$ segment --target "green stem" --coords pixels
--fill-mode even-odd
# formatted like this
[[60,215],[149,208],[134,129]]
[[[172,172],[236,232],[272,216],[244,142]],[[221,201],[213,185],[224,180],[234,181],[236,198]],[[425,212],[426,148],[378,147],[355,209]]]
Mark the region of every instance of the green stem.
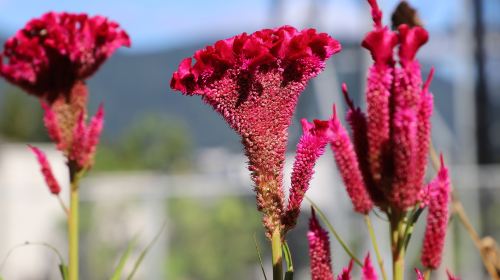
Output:
[[73,164],[69,163],[68,165],[70,170],[70,202],[68,222],[68,230],[69,252],[69,260],[68,264],[69,276],[69,280],[78,280],[79,270],[78,268],[79,264],[79,220],[79,180],[81,176],[81,172],[76,171]]
[[428,269],[425,270],[424,275],[424,279],[426,280],[430,280],[431,272],[432,270],[428,268]]
[[393,268],[394,277],[392,278],[395,280],[404,280],[404,254],[402,251],[401,254],[398,255],[397,258],[393,260],[394,265]]
[[374,249],[379,266],[381,271],[382,277],[384,280],[388,280],[387,275],[384,266],[384,262],[382,258],[379,250],[377,241],[373,227],[371,220],[368,215],[364,215],[364,219],[368,229],[369,233]]
[[357,258],[340,236],[334,228],[332,224],[330,223],[325,215],[313,201],[306,196],[305,197],[309,202],[314,209],[319,215],[322,220],[327,226],[336,239],[340,244],[344,250],[359,267],[363,267],[363,263]]
[[279,228],[272,233],[272,253],[273,275],[273,280],[283,280],[282,254],[282,248],[281,233]]
[[401,246],[401,243],[404,242],[404,233],[405,229],[404,224],[404,217],[403,213],[397,212],[391,214],[390,220],[391,224],[391,244],[393,260],[393,280],[404,280],[404,246]]

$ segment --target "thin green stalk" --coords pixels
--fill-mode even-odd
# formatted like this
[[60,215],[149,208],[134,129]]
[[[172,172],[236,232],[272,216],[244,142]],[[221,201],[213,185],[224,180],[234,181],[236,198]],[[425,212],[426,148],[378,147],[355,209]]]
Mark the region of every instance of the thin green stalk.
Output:
[[254,234],[254,240],[257,253],[261,269],[265,280],[267,280],[267,278],[264,267],[262,259],[261,254],[257,240],[255,233]]
[[432,270],[428,268],[427,268],[424,273],[424,280],[430,280],[430,278]]
[[363,263],[359,260],[349,248],[328,220],[325,215],[313,201],[306,196],[305,197],[309,202],[311,205],[319,215],[323,222],[326,224],[330,231],[334,236],[340,244],[344,250],[358,266],[363,267]]
[[281,233],[279,228],[272,233],[272,253],[273,275],[273,280],[283,280],[282,254],[282,248]]
[[390,216],[391,226],[391,245],[393,261],[393,280],[404,280],[404,246],[401,246],[401,243],[404,242],[404,235],[405,229],[403,220],[405,216],[401,213],[394,213]]
[[68,230],[69,252],[69,259],[68,266],[69,276],[69,280],[78,280],[79,270],[79,182],[83,172],[76,170],[75,166],[71,161],[68,165],[70,172],[70,202],[68,222]]
[[293,276],[294,272],[292,256],[290,249],[287,242],[285,241],[283,244],[283,251],[286,263],[286,267],[287,267],[285,274],[285,280],[293,280]]
[[388,280],[387,275],[384,266],[384,262],[381,256],[378,245],[373,226],[371,220],[368,215],[364,215],[364,219],[368,229],[369,233],[374,249],[379,266],[381,271],[382,277],[384,280]]

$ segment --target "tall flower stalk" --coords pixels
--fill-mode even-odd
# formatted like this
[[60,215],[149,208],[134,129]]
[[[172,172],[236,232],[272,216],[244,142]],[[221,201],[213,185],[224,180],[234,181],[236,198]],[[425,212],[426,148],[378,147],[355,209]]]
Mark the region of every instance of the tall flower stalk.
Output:
[[287,208],[283,190],[283,171],[288,135],[288,130],[299,96],[304,89],[309,79],[315,76],[324,68],[326,60],[341,48],[339,43],[325,33],[317,33],[313,28],[299,31],[289,25],[274,29],[265,29],[249,35],[245,33],[216,43],[196,52],[194,58],[186,58],[180,64],[171,81],[171,88],[188,95],[200,95],[202,100],[213,107],[241,137],[248,163],[257,198],[257,208],[262,214],[267,237],[272,241],[274,279],[282,279],[281,248],[287,232],[294,227],[298,216],[300,205],[312,174],[312,169],[317,158],[323,151],[327,142],[325,132],[327,126],[319,122],[311,123],[303,122],[304,134],[297,148],[297,156],[292,177],[292,186]]
[[348,94],[347,86],[343,84],[342,89],[348,106],[347,121],[351,129],[351,137],[335,115],[329,122],[330,143],[338,168],[355,211],[365,216],[383,278],[387,278],[371,223],[367,215],[375,207],[385,212],[389,220],[393,278],[397,280],[404,279],[404,261],[406,249],[415,224],[425,207],[428,206],[429,212],[422,256],[423,265],[433,270],[440,264],[448,219],[447,212],[449,197],[449,179],[447,170],[443,163],[436,179],[426,186],[424,180],[430,143],[431,124],[430,120],[433,109],[433,98],[429,88],[433,73],[432,69],[427,80],[423,82],[419,63],[416,57],[417,50],[428,41],[428,33],[423,27],[400,24],[394,31],[382,25],[382,12],[375,0],[368,0],[374,25],[372,30],[364,38],[362,46],[370,52],[373,63],[368,72],[366,95],[367,110],[366,114],[354,105]]
[[[70,203],[68,208],[69,280],[78,280],[78,271],[79,253],[78,249],[79,217],[79,185],[81,177],[92,167],[104,120],[104,109],[102,105],[87,125],[87,99],[88,91],[85,82],[118,47],[130,45],[129,37],[116,23],[100,16],[89,17],[85,14],[78,14],[49,12],[29,22],[11,38],[6,41],[0,62],[0,74],[7,80],[23,89],[28,93],[39,98],[44,112],[44,124],[51,139],[66,158],[70,182]],[[42,173],[51,193],[59,197],[60,186],[53,174],[49,163],[43,152],[35,147],[30,147],[35,154],[40,164]]]

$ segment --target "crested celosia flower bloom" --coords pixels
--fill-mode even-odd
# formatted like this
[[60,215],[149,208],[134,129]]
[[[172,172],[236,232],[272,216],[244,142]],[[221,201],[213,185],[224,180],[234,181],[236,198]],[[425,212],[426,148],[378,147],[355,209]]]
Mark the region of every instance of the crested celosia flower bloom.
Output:
[[[430,118],[432,113],[433,99],[429,91],[429,87],[432,76],[432,70],[426,83],[423,85],[418,61],[415,58],[417,51],[428,39],[428,32],[420,26],[411,27],[401,24],[396,33],[381,23],[382,13],[375,0],[369,0],[371,7],[374,24],[374,29],[365,36],[362,46],[369,50],[374,61],[369,70],[366,93],[367,109],[366,116],[360,109],[355,107],[347,92],[347,87],[343,84],[343,90],[348,106],[347,119],[352,131],[352,143],[339,121],[331,143],[338,167],[356,211],[366,215],[374,204],[386,212],[389,207],[399,211],[404,211],[416,205],[422,197],[431,129]],[[397,60],[393,57],[394,49],[398,45]]]
[[314,209],[312,209],[312,215],[309,221],[309,230],[307,234],[308,241],[309,245],[310,267],[311,271],[311,280],[333,280],[334,276],[332,270],[331,262],[330,245],[329,241],[328,232],[321,227],[315,215]]
[[284,231],[282,221],[286,215],[282,181],[286,147],[288,135],[287,131],[300,94],[304,89],[309,79],[315,76],[324,68],[326,59],[340,50],[340,44],[325,33],[317,33],[313,28],[299,31],[289,25],[274,29],[265,29],[249,35],[245,33],[228,39],[219,41],[194,54],[195,64],[190,57],[181,62],[171,81],[171,87],[188,95],[200,95],[204,101],[214,108],[242,138],[257,196],[258,209],[263,213],[263,221],[269,235],[276,230]]
[[427,222],[422,249],[421,261],[424,266],[433,269],[438,268],[441,262],[449,216],[448,206],[450,198],[450,180],[447,167],[445,167],[442,155],[441,156],[441,166],[436,178],[431,182],[430,197],[428,208]]
[[91,76],[99,67],[118,47],[130,45],[129,37],[116,23],[100,16],[89,17],[85,14],[78,14],[50,12],[28,22],[25,27],[17,32],[15,36],[7,40],[2,55],[4,60],[0,68],[0,73],[10,82],[21,87],[29,93],[46,100],[51,103],[62,95],[68,97],[74,85]]
[[63,151],[66,157],[80,170],[91,166],[96,147],[103,123],[103,107],[100,108],[88,127],[85,126],[87,97],[87,89],[85,82],[118,47],[131,45],[127,33],[120,28],[118,24],[103,17],[99,16],[90,17],[85,14],[78,14],[50,12],[28,22],[25,27],[17,32],[15,36],[6,41],[0,62],[0,74],[10,82],[20,87],[29,93],[40,98],[44,112],[44,123],[50,137],[54,142],[59,150]]
[[33,146],[29,146],[29,147],[33,152],[37,158],[38,161],[41,168],[42,175],[43,175],[50,192],[55,195],[59,194],[61,190],[60,186],[53,174],[52,169],[45,154],[38,148]]

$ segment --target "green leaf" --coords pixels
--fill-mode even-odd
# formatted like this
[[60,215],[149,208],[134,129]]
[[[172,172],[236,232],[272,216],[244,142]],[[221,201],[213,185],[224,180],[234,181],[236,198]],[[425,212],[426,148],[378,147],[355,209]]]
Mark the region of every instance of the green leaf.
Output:
[[285,259],[287,268],[287,270],[285,273],[285,280],[293,280],[293,275],[294,271],[292,257],[291,251],[289,247],[287,242],[285,241],[282,247],[284,254]]
[[150,242],[144,249],[139,256],[135,263],[132,271],[127,278],[127,280],[131,280],[135,274],[143,260],[149,251],[159,238],[164,230],[166,226],[166,221],[165,221],[160,229],[155,236]]
[[[18,249],[22,247],[29,246],[40,246],[50,250],[54,252],[58,257],[60,262],[60,266],[66,266],[64,262],[64,259],[58,250],[53,246],[47,243],[43,242],[31,242],[27,241],[23,243],[16,245],[10,249],[0,265],[0,271],[2,271],[7,261],[12,253]],[[0,280],[4,280],[3,279],[0,275]],[[63,280],[67,280],[65,279],[63,274]]]
[[126,249],[121,257],[117,267],[116,268],[111,278],[111,280],[118,280],[120,279],[125,265],[131,253],[137,244],[138,236],[136,235],[128,244],[128,245]]
[[266,276],[263,264],[260,250],[258,244],[255,234],[254,235],[254,240],[257,253],[261,269],[265,280],[267,280],[267,276]]
[[[59,266],[59,271],[60,269],[61,276],[63,280],[67,280],[69,278],[68,275],[68,269],[67,265],[66,265],[62,263]],[[0,280],[2,280],[1,277]]]

